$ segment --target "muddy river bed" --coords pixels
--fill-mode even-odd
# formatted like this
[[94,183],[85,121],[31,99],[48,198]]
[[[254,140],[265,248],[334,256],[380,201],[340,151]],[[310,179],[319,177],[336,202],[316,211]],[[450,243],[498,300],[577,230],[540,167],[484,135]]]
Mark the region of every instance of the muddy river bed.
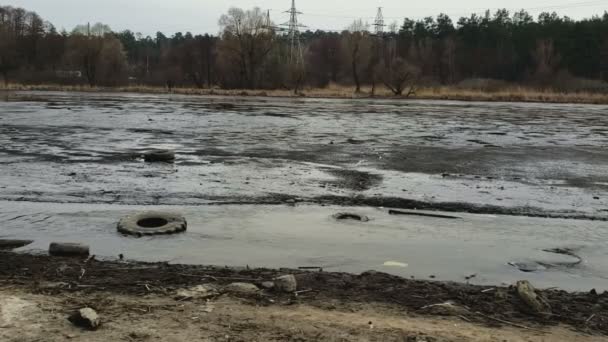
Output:
[[[156,95],[22,92],[0,94],[0,238],[32,238],[37,242],[21,250],[44,250],[52,240],[88,242],[98,256],[115,257],[120,254],[139,260],[242,266],[292,267],[313,266],[330,270],[356,272],[375,269],[408,277],[499,284],[525,278],[545,287],[556,286],[571,290],[608,289],[608,131],[608,106],[414,101],[239,98]],[[189,232],[176,236],[135,239],[121,236],[115,230],[116,222],[129,212],[153,208],[167,209],[183,213],[189,221]],[[385,207],[439,210],[458,219],[390,215]],[[176,154],[175,164],[144,163],[141,153],[153,149],[172,149]],[[331,215],[344,211],[359,212],[372,218],[369,222],[337,221]]]

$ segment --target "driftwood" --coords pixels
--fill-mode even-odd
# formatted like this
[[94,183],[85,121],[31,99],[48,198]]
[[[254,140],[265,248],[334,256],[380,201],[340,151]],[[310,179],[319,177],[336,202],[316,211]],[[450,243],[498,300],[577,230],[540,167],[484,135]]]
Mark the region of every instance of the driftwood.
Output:
[[89,246],[83,244],[77,243],[51,243],[49,249],[49,254],[53,256],[89,256]]
[[389,210],[389,214],[392,215],[405,215],[416,216],[431,217],[435,218],[454,219],[460,219],[460,217],[446,215],[436,214],[417,212],[409,211]]

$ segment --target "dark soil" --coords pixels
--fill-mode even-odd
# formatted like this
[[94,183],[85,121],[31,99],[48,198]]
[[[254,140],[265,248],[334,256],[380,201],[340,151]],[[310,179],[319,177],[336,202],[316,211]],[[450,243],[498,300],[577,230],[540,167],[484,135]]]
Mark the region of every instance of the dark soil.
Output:
[[537,292],[551,305],[552,315],[538,315],[531,313],[512,287],[486,287],[455,283],[435,282],[408,279],[372,271],[360,275],[299,270],[239,269],[203,266],[171,265],[167,263],[144,263],[90,260],[0,252],[0,281],[10,285],[21,286],[37,293],[51,294],[69,292],[109,292],[119,294],[143,295],[150,294],[173,296],[176,289],[207,283],[223,285],[233,282],[247,282],[258,284],[283,274],[295,274],[298,281],[299,294],[281,294],[270,292],[253,298],[260,305],[279,305],[303,303],[328,309],[356,308],[356,304],[373,302],[388,305],[411,314],[428,315],[438,315],[436,311],[431,312],[424,310],[425,306],[451,301],[456,305],[468,309],[463,313],[456,314],[462,319],[489,325],[512,325],[531,329],[560,324],[564,324],[579,331],[608,335],[608,292],[571,293],[558,290],[543,290]]

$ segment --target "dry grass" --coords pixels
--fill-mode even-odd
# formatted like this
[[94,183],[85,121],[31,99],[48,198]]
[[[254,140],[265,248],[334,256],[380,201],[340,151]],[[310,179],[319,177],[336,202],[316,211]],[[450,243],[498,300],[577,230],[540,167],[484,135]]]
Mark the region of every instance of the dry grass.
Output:
[[[528,87],[507,87],[503,89],[491,92],[480,90],[467,89],[451,86],[421,88],[409,99],[422,99],[472,101],[523,102],[601,104],[608,104],[608,93],[574,92],[567,93],[544,89],[536,89]],[[370,98],[371,87],[363,87],[361,93],[355,94],[352,87],[332,84],[324,88],[305,88],[302,95],[295,95],[289,90],[254,90],[242,89],[238,90],[183,88],[177,87],[172,90],[173,94],[195,95],[286,97],[297,97],[301,96],[317,98]],[[141,85],[136,85],[120,87],[92,87],[81,85],[71,86],[52,84],[31,85],[13,84],[6,86],[2,84],[0,90],[90,92],[125,92],[163,94],[168,92],[166,88]],[[394,96],[386,87],[376,87],[375,98],[405,98]]]

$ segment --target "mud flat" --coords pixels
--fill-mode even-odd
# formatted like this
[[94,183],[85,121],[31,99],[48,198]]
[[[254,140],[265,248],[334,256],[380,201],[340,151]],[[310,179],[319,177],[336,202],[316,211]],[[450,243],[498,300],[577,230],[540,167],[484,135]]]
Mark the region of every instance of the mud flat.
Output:
[[[361,272],[373,268],[404,277],[461,281],[484,285],[498,285],[525,278],[542,287],[556,286],[574,291],[605,290],[608,271],[606,242],[608,210],[608,106],[558,104],[323,99],[286,99],[105,93],[5,92],[0,101],[0,238],[35,240],[22,251],[34,252],[47,249],[50,242],[84,242],[92,246],[92,253],[104,258],[124,254],[136,260],[260,267],[316,266],[331,271]],[[143,239],[126,238],[116,233],[116,221],[137,210],[165,209],[183,212],[189,223],[188,232],[179,237]],[[369,222],[337,222],[330,217],[342,211],[356,211],[370,218]],[[388,215],[390,210],[426,210],[435,215],[462,217],[454,221],[437,217]],[[168,149],[172,158],[166,162],[146,162],[146,153]],[[581,261],[573,257],[546,252],[561,249],[574,251]]]
[[[0,199],[14,201],[159,205],[179,205],[217,203],[277,203],[288,198],[304,198],[310,201],[470,212],[606,220],[608,216],[608,151],[608,105],[586,105],[428,101],[285,99],[89,93],[19,92],[6,94],[0,102]],[[174,163],[145,163],[145,152],[167,148],[175,153]]]

